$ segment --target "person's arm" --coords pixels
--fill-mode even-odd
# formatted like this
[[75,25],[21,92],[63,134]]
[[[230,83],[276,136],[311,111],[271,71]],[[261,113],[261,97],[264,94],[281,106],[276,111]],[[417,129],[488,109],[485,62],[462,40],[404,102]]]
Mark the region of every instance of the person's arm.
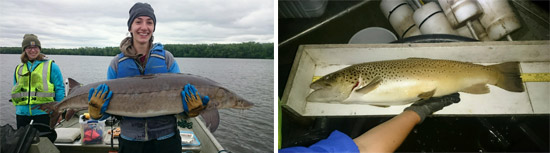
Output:
[[175,61],[170,68],[169,72],[172,73],[180,73],[180,70],[178,65]]
[[420,122],[420,116],[415,112],[410,110],[406,110],[397,116],[371,129],[365,133],[358,137],[354,139],[354,141],[358,147],[361,152],[394,152],[401,144],[416,124]]
[[166,63],[169,68],[168,72],[171,73],[181,73],[180,70],[180,69],[177,63],[174,58],[173,53],[172,55],[169,51],[165,51],[165,57]]
[[51,82],[54,84],[55,96],[54,100],[58,102],[64,99],[65,95],[65,89],[63,77],[60,69],[57,64],[54,63],[56,62],[52,62],[51,68],[51,72],[50,81]]
[[17,83],[17,77],[16,79],[17,75],[17,70],[16,72],[17,68],[17,65],[16,67],[16,71],[15,69],[14,71],[13,84],[14,87]]
[[115,78],[117,78],[117,74],[115,70],[118,65],[118,58],[116,57],[120,56],[118,54],[111,60],[110,65],[108,68],[107,76],[107,80],[117,79]]
[[435,98],[433,97],[430,99],[413,104],[405,109],[401,114],[379,125],[356,138],[354,140],[360,151],[361,152],[394,152],[401,144],[416,124],[422,123],[425,117],[447,106],[460,101],[459,94],[455,93],[446,96]]
[[110,66],[108,69],[107,76],[107,80],[117,79],[115,78],[117,78],[116,73]]

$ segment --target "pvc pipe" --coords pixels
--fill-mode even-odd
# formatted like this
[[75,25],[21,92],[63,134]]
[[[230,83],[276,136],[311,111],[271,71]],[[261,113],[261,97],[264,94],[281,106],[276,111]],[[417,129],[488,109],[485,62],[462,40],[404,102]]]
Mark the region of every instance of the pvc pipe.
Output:
[[503,0],[479,0],[479,6],[483,9],[484,13],[480,16],[480,20],[481,24],[485,27],[489,37],[492,40],[497,40],[502,38],[521,27],[521,25],[519,21],[516,17],[510,6],[507,1]]
[[419,30],[412,17],[413,11],[412,9],[405,0],[381,0],[380,7],[385,17],[387,18],[399,37],[400,38],[406,38],[412,36],[419,35],[421,34]]
[[490,40],[484,27],[483,27],[478,19],[476,19],[470,21],[471,25],[471,28],[470,28],[466,25],[463,26],[456,29],[459,35],[475,39],[477,39],[473,36],[471,31],[473,31],[478,38],[477,40],[483,41],[487,41]]
[[[456,21],[454,22],[450,21],[452,26],[455,27],[460,27],[468,23],[466,22],[475,19],[477,19],[483,12],[476,0],[439,0],[440,4],[443,3],[442,7],[445,13],[445,14],[450,20],[449,16],[453,15],[453,17]],[[443,7],[445,5],[446,8]]]
[[443,12],[439,6],[435,2],[431,2],[426,4],[414,12],[413,17],[414,21],[418,26],[422,34],[454,34],[456,35],[457,33],[451,26]]
[[451,6],[454,1],[455,0],[440,0],[438,1],[441,7],[444,12],[444,13],[452,27],[455,28],[460,27],[459,25],[458,27],[458,22],[452,10]]

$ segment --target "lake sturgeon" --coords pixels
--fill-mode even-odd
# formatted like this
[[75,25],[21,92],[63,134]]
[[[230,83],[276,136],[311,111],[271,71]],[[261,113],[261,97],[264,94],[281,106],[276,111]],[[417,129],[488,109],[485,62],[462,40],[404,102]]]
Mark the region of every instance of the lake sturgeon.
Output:
[[162,73],[164,74],[146,75],[122,78],[112,80],[97,82],[81,86],[81,84],[69,78],[69,85],[71,88],[67,96],[60,103],[50,103],[39,105],[38,108],[52,113],[50,125],[53,127],[60,113],[64,110],[69,109],[87,109],[88,105],[88,93],[91,88],[95,88],[99,85],[105,83],[113,93],[111,100],[106,113],[114,115],[133,117],[151,117],[165,115],[179,114],[183,112],[182,99],[181,93],[185,84],[193,84],[202,96],[209,96],[210,100],[206,109],[201,112],[201,115],[211,131],[215,130],[219,123],[219,115],[217,109],[227,108],[244,109],[250,108],[254,105],[228,89],[223,87],[218,83],[205,77],[190,74],[176,73]]
[[427,59],[423,58],[411,58],[407,59],[370,62],[353,65],[326,75],[310,84],[310,88],[315,90],[307,96],[306,100],[312,102],[330,102],[345,103],[368,104],[379,106],[401,105],[432,97],[438,97],[458,92],[462,92],[474,94],[484,94],[490,92],[487,84],[494,85],[508,91],[515,92],[524,92],[524,87],[520,75],[519,66],[519,62],[509,62],[487,66],[459,61]]

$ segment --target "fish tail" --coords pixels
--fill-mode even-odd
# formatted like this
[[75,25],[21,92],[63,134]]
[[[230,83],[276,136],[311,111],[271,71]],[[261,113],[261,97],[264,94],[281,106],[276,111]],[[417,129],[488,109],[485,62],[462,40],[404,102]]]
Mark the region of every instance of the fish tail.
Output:
[[517,92],[522,92],[524,91],[524,87],[520,75],[519,62],[507,62],[505,63],[490,65],[489,67],[499,72],[495,86],[497,86],[508,91]]

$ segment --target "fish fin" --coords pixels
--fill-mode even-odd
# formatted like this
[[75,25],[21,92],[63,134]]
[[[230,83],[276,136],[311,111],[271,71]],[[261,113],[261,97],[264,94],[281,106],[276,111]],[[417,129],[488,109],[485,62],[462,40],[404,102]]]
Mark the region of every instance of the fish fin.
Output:
[[485,94],[490,92],[490,91],[489,87],[485,84],[484,83],[482,84],[476,84],[467,88],[463,89],[462,92],[473,94]]
[[496,70],[500,72],[500,74],[498,78],[497,79],[495,86],[497,86],[508,91],[517,92],[523,92],[524,90],[524,86],[522,80],[520,76],[519,62],[505,62],[507,63],[503,63],[494,65],[490,65],[489,67]]
[[390,106],[388,105],[378,105],[374,104],[370,104],[368,105],[379,107],[386,108]]
[[55,111],[49,115],[50,117],[50,122],[49,124],[50,128],[54,129],[58,122],[59,122],[59,118],[60,118],[62,114],[57,111]]
[[67,110],[64,117],[65,117],[65,120],[68,121],[76,114],[77,110],[75,109],[67,109]]
[[84,84],[82,84],[75,80],[71,78],[67,78],[66,83],[67,84],[68,84],[69,89],[68,93],[71,93],[71,91],[77,88],[78,88],[83,85]]
[[436,90],[437,89],[433,89],[433,90],[419,94],[418,97],[422,99],[422,100],[426,100],[432,97],[434,94]]
[[368,84],[367,84],[363,86],[357,88],[355,91],[358,92],[365,94],[375,89],[379,86],[382,81],[382,78],[379,76],[374,77]]
[[58,106],[56,102],[51,102],[49,103],[39,104],[32,107],[32,109],[36,109],[41,110],[49,114],[50,119],[50,123],[49,123],[51,128],[54,128],[55,126],[58,122],[59,118],[62,114],[59,111],[57,107]]
[[49,114],[54,113],[52,112],[56,112],[58,111],[57,108],[56,102],[51,102],[49,103],[39,104],[32,107],[32,109],[38,109],[43,111]]
[[219,113],[217,108],[213,105],[208,105],[206,109],[201,112],[200,114],[204,121],[206,126],[207,126],[210,131],[210,132],[214,132],[218,128],[220,120],[219,119]]

